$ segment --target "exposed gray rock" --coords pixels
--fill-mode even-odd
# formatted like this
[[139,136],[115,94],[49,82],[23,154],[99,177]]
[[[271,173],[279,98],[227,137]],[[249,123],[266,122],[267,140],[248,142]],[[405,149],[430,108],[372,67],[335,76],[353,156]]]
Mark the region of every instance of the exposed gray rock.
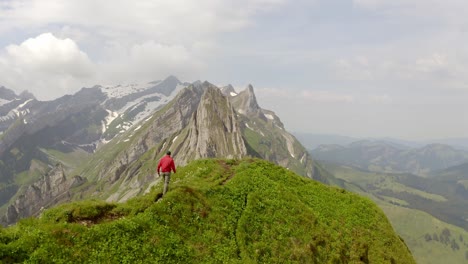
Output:
[[241,158],[248,155],[235,112],[228,98],[224,96],[218,88],[212,85],[207,84],[206,88],[197,110],[193,115],[188,130],[188,134],[181,148],[175,154],[176,159],[182,164],[186,164],[190,160],[202,158]]
[[21,218],[36,215],[40,213],[42,209],[55,204],[60,201],[68,201],[71,195],[70,190],[71,188],[80,186],[86,182],[86,179],[79,176],[75,176],[67,180],[62,164],[58,164],[53,169],[37,182],[27,187],[26,191],[15,200],[12,204],[8,206],[6,214],[1,221],[3,225],[8,225],[16,222]]
[[257,114],[259,113],[261,109],[258,104],[254,92],[252,85],[249,84],[246,89],[238,94],[237,96],[231,97],[232,102],[237,112],[238,112],[245,115]]
[[228,85],[221,88],[221,93],[222,91],[223,95],[230,97],[231,96],[236,96],[237,94],[237,93],[234,88],[231,84]]

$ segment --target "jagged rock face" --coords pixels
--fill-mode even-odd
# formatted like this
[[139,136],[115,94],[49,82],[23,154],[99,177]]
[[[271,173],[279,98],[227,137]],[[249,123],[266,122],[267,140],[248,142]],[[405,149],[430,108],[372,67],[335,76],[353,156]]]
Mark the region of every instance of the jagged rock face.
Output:
[[230,96],[236,96],[237,94],[237,93],[232,85],[228,84],[230,85],[225,86],[221,88],[221,92],[224,93],[222,94],[229,97]]
[[242,133],[251,155],[266,159],[282,166],[293,170],[302,175],[310,178],[314,178],[314,164],[306,149],[298,142],[296,138],[284,129],[284,125],[274,112],[260,108],[257,102],[252,85],[248,85],[246,89],[236,95],[233,94],[229,97],[236,111],[240,116]]
[[231,97],[232,102],[235,107],[235,108],[240,114],[249,115],[254,114],[258,114],[261,109],[258,104],[253,89],[252,85],[249,84],[248,87],[237,95]]
[[188,135],[182,148],[176,154],[177,159],[182,165],[194,159],[219,157],[232,158],[240,158],[246,156],[247,152],[235,112],[228,98],[224,96],[218,88],[211,85],[208,85],[204,93],[197,110],[194,114],[189,125],[189,130]]
[[41,209],[57,202],[69,200],[70,196],[69,188],[81,186],[87,180],[79,176],[75,176],[71,179],[67,179],[62,165],[59,164],[36,183],[27,187],[26,191],[21,195],[8,207],[6,215],[1,219],[1,224],[6,225],[14,223],[21,218],[36,215],[41,212]]
[[0,99],[2,99],[10,101],[15,99],[16,98],[16,94],[12,90],[8,89],[3,86],[1,86],[0,89]]

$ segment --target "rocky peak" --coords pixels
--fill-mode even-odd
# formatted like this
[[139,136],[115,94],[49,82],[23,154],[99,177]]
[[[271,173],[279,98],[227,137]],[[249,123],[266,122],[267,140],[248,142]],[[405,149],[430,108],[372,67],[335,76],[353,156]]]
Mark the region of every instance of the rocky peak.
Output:
[[245,90],[241,92],[236,96],[232,97],[232,101],[235,108],[240,114],[248,115],[255,114],[259,114],[261,110],[257,102],[255,94],[252,85],[249,84]]
[[198,107],[191,120],[187,137],[177,156],[179,163],[184,164],[193,159],[218,157],[219,158],[240,158],[247,155],[247,151],[236,116],[235,112],[228,98],[222,94],[221,90],[209,83],[204,83],[205,90],[201,99]]
[[28,90],[24,90],[19,96],[21,98],[25,100],[33,99],[34,100],[36,99],[34,95],[30,92]]
[[237,94],[237,93],[234,88],[231,84],[228,85],[221,88],[222,93],[226,96],[236,96]]
[[155,86],[149,89],[149,90],[160,93],[166,96],[170,96],[172,92],[176,89],[177,85],[183,84],[176,78],[177,77],[171,75],[171,76],[168,77],[160,83],[159,83]]
[[0,99],[2,99],[10,101],[14,100],[17,96],[16,96],[15,92],[3,86],[1,86],[0,89]]

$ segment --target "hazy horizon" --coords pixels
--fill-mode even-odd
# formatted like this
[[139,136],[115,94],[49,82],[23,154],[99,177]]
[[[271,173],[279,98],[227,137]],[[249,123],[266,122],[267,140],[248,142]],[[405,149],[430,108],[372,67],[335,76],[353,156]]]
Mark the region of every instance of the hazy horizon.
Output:
[[390,137],[408,140],[425,140],[468,137],[468,48],[464,44],[468,39],[468,2],[453,0],[444,1],[426,0],[405,1],[363,0],[302,0],[180,1],[110,1],[8,0],[0,2],[0,85],[18,92],[29,90],[41,100],[48,100],[98,84],[141,83],[165,78],[171,74],[183,81],[207,80],[217,85],[232,84],[238,91],[251,82],[261,107],[276,112],[288,130],[318,134],[331,134],[355,137]]

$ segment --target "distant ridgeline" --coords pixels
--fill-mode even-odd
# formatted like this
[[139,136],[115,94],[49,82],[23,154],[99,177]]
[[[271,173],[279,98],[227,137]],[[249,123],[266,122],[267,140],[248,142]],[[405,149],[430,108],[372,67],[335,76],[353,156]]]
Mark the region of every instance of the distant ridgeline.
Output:
[[45,211],[40,218],[23,219],[16,225],[0,231],[0,260],[6,263],[26,262],[33,263],[415,263],[406,245],[395,233],[382,211],[370,200],[337,188],[330,187],[306,178],[266,161],[255,159],[228,160],[222,159],[195,160],[173,174],[173,183],[169,192],[164,198],[160,198],[161,184],[155,185],[147,194],[133,198],[124,203],[109,203],[93,200],[64,204]]

